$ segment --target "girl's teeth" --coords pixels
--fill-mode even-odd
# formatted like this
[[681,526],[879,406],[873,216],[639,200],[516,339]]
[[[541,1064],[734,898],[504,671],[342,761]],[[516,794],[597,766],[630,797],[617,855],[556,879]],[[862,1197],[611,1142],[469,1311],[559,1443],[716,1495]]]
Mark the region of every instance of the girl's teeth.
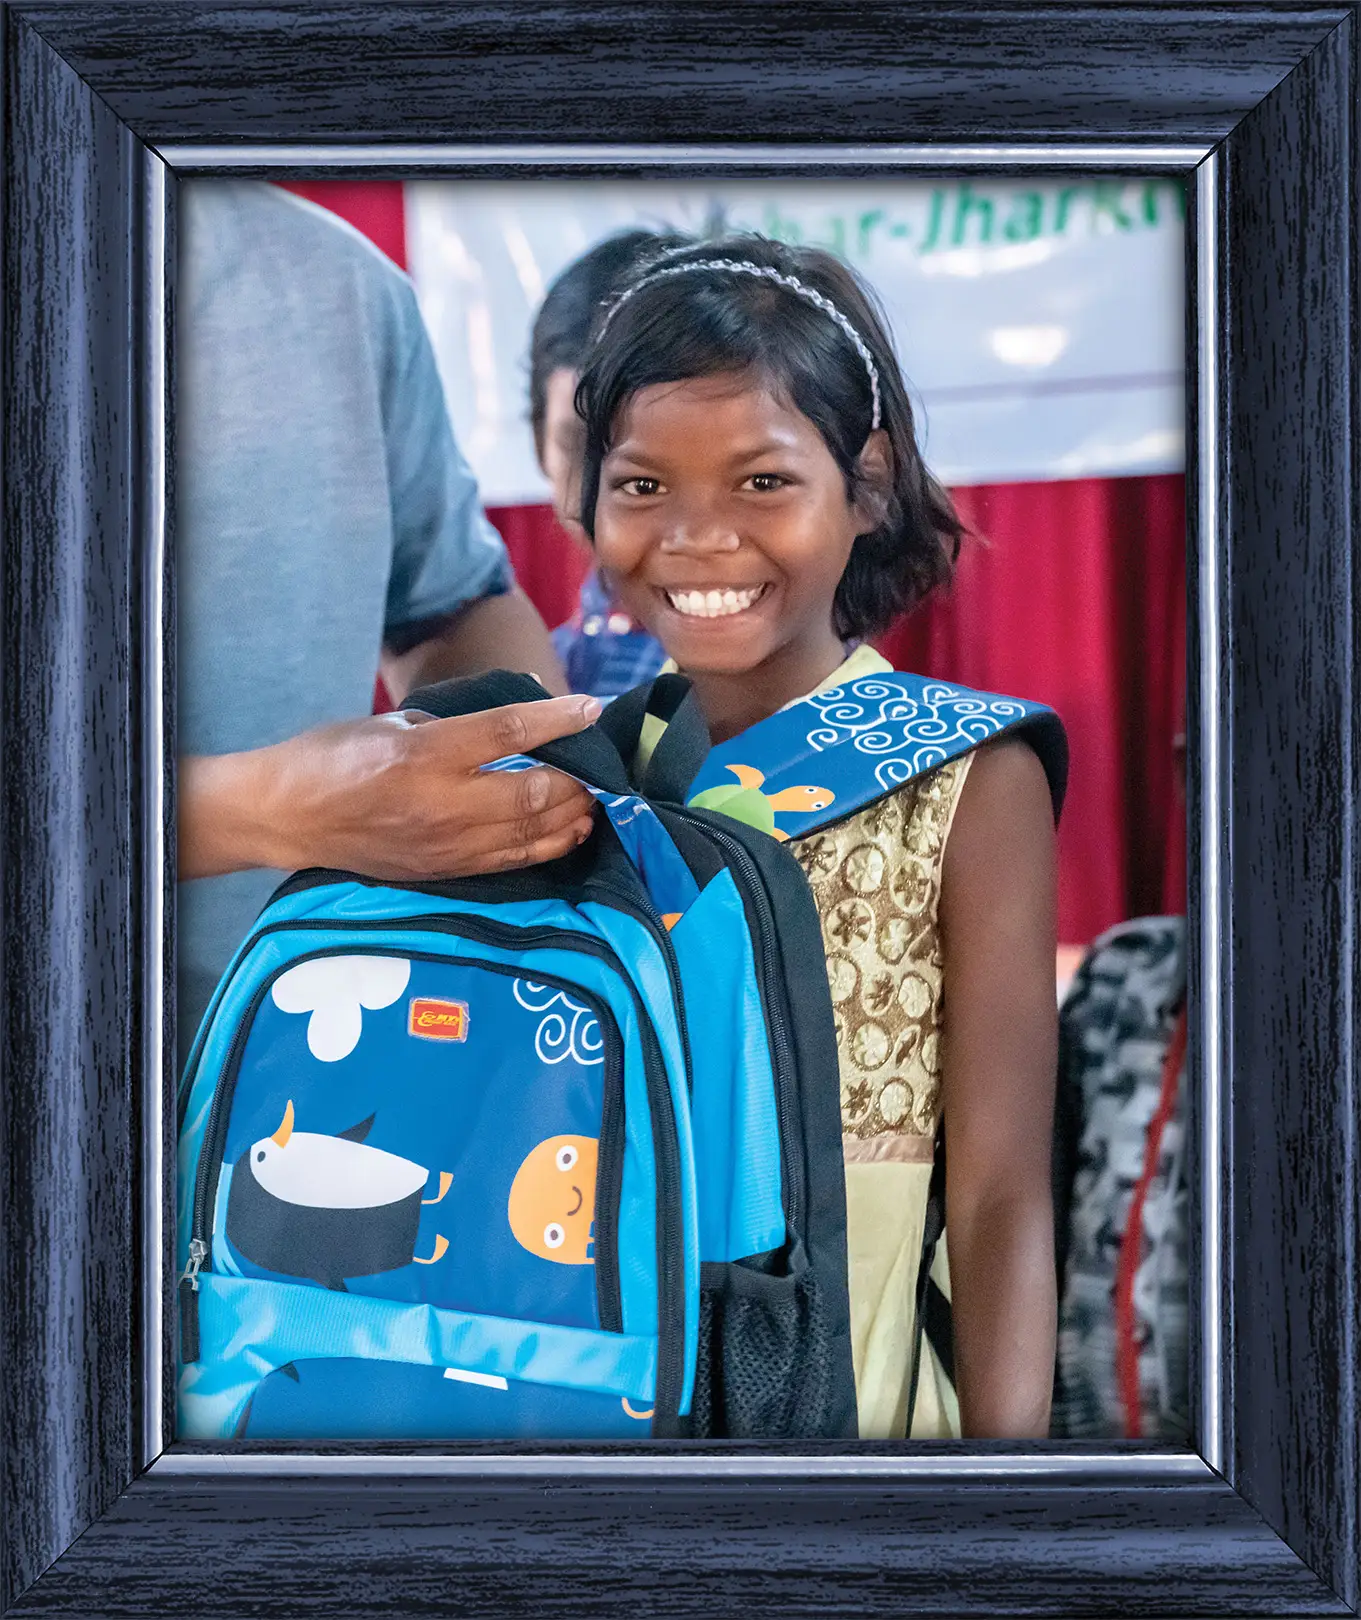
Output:
[[742,611],[751,606],[762,593],[764,586],[742,591],[726,590],[667,592],[668,598],[674,608],[683,615],[709,618],[729,615]]

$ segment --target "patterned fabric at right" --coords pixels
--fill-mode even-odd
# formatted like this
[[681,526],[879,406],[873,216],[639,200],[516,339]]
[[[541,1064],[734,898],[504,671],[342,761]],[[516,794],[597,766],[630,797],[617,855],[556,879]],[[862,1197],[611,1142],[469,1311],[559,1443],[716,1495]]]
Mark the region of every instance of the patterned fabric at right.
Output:
[[1149,917],[1122,924],[1098,938],[1079,969],[1060,1015],[1060,1069],[1056,1155],[1059,1168],[1059,1248],[1063,1268],[1053,1435],[1072,1438],[1121,1437],[1183,1442],[1189,1435],[1187,1238],[1188,1180],[1186,1159],[1184,1061],[1178,1061],[1178,1032],[1184,1041],[1186,923],[1182,917]]
[[[899,1438],[908,1432],[907,1400],[915,1322],[915,1290],[940,1104],[943,958],[937,918],[943,853],[973,754],[923,775],[855,816],[789,844],[808,877],[821,918],[837,1030],[847,1191],[847,1232],[852,1340],[861,1438]],[[912,1438],[944,1438],[960,1434],[956,1396],[928,1341],[923,1341]],[[932,1275],[949,1298],[948,1265],[942,1240]]]

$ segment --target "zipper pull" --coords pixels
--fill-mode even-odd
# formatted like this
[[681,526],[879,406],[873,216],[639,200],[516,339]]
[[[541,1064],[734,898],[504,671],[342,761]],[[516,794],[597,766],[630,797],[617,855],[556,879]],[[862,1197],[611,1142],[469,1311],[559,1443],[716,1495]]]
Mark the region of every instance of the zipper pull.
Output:
[[188,1262],[180,1277],[178,1286],[181,1317],[181,1359],[186,1364],[196,1362],[200,1353],[198,1312],[199,1272],[208,1255],[208,1245],[201,1239],[195,1238],[190,1241]]
[[179,1280],[181,1284],[187,1283],[192,1290],[197,1292],[199,1287],[198,1274],[208,1253],[207,1245],[202,1239],[194,1238],[190,1241],[188,1262]]

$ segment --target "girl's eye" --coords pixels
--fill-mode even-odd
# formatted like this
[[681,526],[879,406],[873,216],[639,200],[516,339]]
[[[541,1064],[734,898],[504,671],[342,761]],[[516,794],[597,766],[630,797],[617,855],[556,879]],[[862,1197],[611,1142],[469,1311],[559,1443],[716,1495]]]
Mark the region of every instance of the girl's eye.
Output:
[[569,1171],[575,1166],[578,1156],[577,1150],[569,1145],[565,1145],[557,1150],[556,1159],[557,1168],[563,1172]]
[[750,476],[747,482],[758,492],[771,492],[786,486],[788,481],[783,476],[773,473],[759,473]]
[[647,497],[658,493],[661,487],[659,479],[647,477],[634,477],[621,482],[617,487],[621,492],[630,495]]

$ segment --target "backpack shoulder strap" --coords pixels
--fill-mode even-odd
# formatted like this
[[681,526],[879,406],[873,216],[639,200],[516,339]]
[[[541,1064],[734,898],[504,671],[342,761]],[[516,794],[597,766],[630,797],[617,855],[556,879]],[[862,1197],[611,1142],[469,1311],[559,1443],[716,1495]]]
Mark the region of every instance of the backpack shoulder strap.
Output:
[[1066,735],[1057,713],[1043,705],[898,671],[867,675],[808,696],[711,750],[694,779],[687,801],[738,814],[738,820],[772,820],[778,837],[795,838],[854,813],[909,781],[1004,734],[1024,735],[1042,762],[1058,819],[1066,784],[1068,758]]

